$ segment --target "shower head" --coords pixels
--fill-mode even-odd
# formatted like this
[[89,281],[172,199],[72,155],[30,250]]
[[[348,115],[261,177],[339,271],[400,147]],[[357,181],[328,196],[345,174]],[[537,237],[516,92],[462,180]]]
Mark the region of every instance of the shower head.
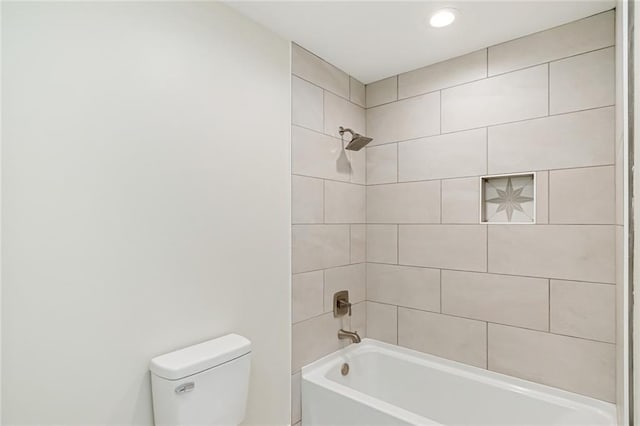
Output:
[[359,134],[355,132],[348,128],[339,127],[339,131],[340,135],[343,136],[345,132],[351,133],[352,137],[345,148],[345,149],[349,150],[358,151],[374,139]]

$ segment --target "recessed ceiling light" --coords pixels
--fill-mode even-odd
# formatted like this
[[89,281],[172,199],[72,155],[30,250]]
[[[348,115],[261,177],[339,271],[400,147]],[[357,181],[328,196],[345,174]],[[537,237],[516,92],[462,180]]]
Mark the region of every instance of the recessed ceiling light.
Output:
[[447,26],[454,22],[456,18],[455,10],[448,8],[446,9],[441,9],[432,14],[429,22],[432,27],[439,28]]

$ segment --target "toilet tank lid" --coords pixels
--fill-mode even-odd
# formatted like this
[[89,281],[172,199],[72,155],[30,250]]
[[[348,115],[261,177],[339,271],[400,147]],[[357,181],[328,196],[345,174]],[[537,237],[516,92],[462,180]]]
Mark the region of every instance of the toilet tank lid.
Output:
[[177,380],[203,371],[244,355],[251,351],[251,342],[245,337],[235,334],[229,334],[224,336],[185,348],[156,357],[151,360],[150,367],[151,372],[158,376],[171,380]]

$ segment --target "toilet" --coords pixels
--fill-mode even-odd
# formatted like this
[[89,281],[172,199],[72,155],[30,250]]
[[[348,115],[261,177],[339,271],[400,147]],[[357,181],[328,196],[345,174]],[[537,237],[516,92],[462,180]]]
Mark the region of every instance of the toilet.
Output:
[[155,424],[164,426],[175,425],[215,425],[234,426],[244,420],[249,383],[251,348],[251,341],[237,334],[231,334],[153,358],[150,364],[153,405]]

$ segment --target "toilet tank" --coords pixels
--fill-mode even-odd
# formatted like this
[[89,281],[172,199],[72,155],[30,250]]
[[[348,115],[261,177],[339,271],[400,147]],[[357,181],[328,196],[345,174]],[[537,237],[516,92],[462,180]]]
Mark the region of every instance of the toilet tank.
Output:
[[151,360],[150,366],[152,387],[154,419],[156,425],[237,425],[244,419],[249,383],[251,344],[249,340],[237,334],[230,334],[225,336],[159,356]]

